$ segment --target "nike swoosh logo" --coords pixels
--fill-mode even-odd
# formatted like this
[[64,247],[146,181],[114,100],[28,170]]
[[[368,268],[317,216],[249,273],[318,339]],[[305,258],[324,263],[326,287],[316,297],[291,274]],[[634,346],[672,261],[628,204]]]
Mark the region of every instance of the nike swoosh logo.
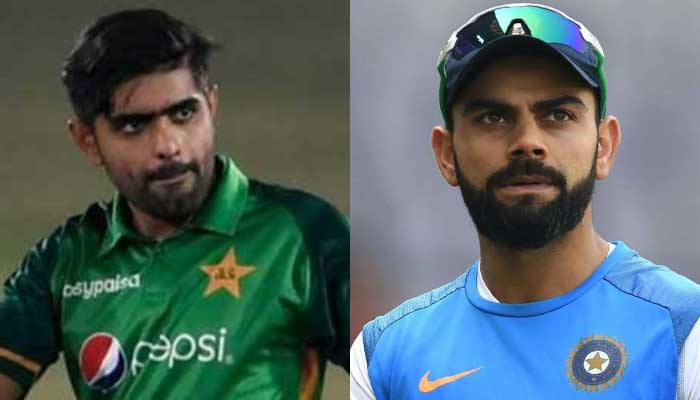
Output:
[[457,380],[472,374],[477,371],[483,367],[480,367],[469,370],[453,375],[444,377],[431,381],[428,378],[430,370],[425,373],[421,380],[419,384],[419,390],[424,393],[431,392],[442,386],[453,382]]

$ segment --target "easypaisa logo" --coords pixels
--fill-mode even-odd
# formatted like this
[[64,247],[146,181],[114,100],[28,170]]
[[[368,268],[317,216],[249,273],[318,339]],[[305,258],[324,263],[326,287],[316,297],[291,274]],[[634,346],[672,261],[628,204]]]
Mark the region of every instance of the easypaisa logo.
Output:
[[234,361],[233,356],[227,352],[227,328],[222,328],[215,334],[207,333],[197,336],[187,333],[181,333],[171,337],[163,334],[159,335],[156,340],[139,340],[130,353],[131,357],[127,358],[126,353],[120,341],[111,334],[104,332],[93,333],[82,344],[79,357],[80,370],[85,383],[93,389],[106,392],[116,388],[125,378],[129,373],[133,376],[137,375],[144,369],[153,364],[165,364],[167,368],[171,369],[179,363],[189,362],[204,363],[218,363],[224,365],[231,365]]
[[63,288],[62,293],[64,298],[78,297],[87,300],[93,299],[99,297],[104,294],[111,294],[131,289],[137,289],[141,287],[140,273],[128,276],[123,276],[118,274],[114,277],[89,281],[82,281],[71,284],[65,284]]

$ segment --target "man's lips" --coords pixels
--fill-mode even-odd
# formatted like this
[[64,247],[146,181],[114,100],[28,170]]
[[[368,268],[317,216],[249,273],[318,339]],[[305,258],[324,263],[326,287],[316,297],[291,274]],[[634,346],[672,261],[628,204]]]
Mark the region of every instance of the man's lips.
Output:
[[551,185],[551,180],[543,176],[535,175],[523,175],[507,179],[501,186],[508,186],[531,185]]
[[154,183],[164,185],[171,185],[180,183],[186,179],[188,171],[184,171],[179,173],[174,174],[170,174],[164,177],[156,178],[150,180]]
[[190,172],[196,173],[196,166],[191,163],[176,163],[174,164],[162,165],[157,169],[147,174],[146,177],[147,182],[160,185],[168,185],[179,184],[187,178],[187,173]]
[[523,194],[535,194],[547,191],[556,188],[547,177],[536,175],[522,175],[524,176],[519,176],[508,179],[499,187],[499,191],[506,194],[512,194],[516,195]]

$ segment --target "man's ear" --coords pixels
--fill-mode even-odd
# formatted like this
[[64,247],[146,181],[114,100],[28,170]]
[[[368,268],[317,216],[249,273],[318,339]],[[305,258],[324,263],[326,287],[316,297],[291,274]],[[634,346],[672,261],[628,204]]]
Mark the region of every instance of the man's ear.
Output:
[[209,107],[212,120],[216,115],[218,107],[219,95],[218,96],[219,90],[219,86],[216,84],[212,84],[206,93],[206,100]]
[[619,122],[615,116],[606,116],[599,125],[598,133],[598,152],[596,160],[596,178],[600,180],[604,179],[610,174],[621,139],[621,130]]
[[98,167],[102,166],[103,162],[96,140],[96,135],[93,126],[84,122],[75,116],[67,120],[68,128],[73,141],[76,145],[92,164]]
[[437,126],[433,128],[431,138],[431,143],[435,156],[438,167],[443,176],[448,183],[453,186],[458,186],[458,182],[454,163],[455,161],[452,134],[443,126]]

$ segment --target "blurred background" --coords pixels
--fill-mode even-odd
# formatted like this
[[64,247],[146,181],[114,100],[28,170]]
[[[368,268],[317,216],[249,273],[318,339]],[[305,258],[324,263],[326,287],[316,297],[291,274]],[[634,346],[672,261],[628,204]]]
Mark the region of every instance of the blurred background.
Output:
[[[0,118],[3,132],[0,136],[0,179],[4,183],[0,200],[0,276],[4,281],[30,247],[71,215],[83,212],[92,201],[109,199],[113,189],[105,177],[91,167],[69,140],[65,122],[71,110],[60,80],[60,71],[63,61],[83,27],[99,16],[121,9],[137,7],[160,8],[194,25],[223,45],[223,49],[213,55],[211,76],[220,84],[220,105],[217,124],[218,151],[232,155],[246,174],[268,181],[301,188],[324,197],[345,213],[349,213],[349,120],[348,109],[349,49],[348,2],[315,0],[300,2],[265,0],[252,2],[215,0],[199,2],[77,0],[69,2],[4,0],[0,14]],[[39,382],[29,395],[30,400],[60,400],[73,398],[61,359]],[[348,377],[342,369],[330,367],[325,399],[348,398]]]
[[[442,123],[437,100],[438,77],[436,66],[439,50],[450,34],[476,13],[502,3],[490,1],[352,0],[350,8],[351,90],[351,212],[352,338],[358,334],[363,324],[406,300],[455,279],[478,258],[477,236],[458,189],[448,185],[438,171],[429,142],[431,127]],[[700,23],[691,16],[700,14],[700,3],[691,1],[657,1],[637,2],[614,0],[571,1],[546,2],[585,24],[601,42],[607,58],[605,67],[609,86],[608,112],[621,119],[622,141],[612,174],[607,180],[597,183],[593,208],[595,225],[607,240],[622,240],[648,259],[666,265],[696,281],[700,280],[700,156],[700,128],[698,124],[700,111]]]

